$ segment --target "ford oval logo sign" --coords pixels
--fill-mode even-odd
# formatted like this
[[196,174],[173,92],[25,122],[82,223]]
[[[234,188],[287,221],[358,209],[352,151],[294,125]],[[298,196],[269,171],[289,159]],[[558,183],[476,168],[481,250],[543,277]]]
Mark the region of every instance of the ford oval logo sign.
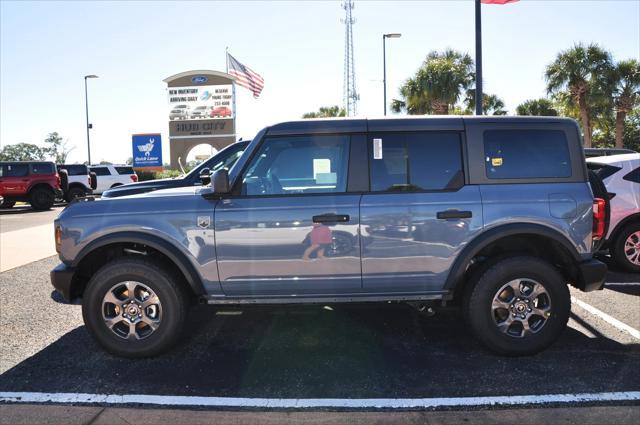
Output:
[[200,84],[204,83],[208,81],[208,79],[206,76],[198,75],[200,76],[196,76],[192,77],[191,81],[196,84]]

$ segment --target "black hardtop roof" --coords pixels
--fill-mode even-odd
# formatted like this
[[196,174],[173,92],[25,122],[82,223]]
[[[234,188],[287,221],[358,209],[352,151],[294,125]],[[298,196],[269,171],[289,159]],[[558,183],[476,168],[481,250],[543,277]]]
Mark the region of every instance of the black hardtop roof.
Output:
[[371,118],[334,118],[304,119],[279,123],[268,127],[267,135],[279,135],[309,133],[356,133],[376,131],[446,130],[455,131],[463,131],[466,122],[508,123],[512,124],[523,123],[550,123],[575,124],[574,119],[559,117],[509,116],[408,116],[406,117]]
[[54,164],[53,161],[29,160],[31,161],[0,161],[0,164]]

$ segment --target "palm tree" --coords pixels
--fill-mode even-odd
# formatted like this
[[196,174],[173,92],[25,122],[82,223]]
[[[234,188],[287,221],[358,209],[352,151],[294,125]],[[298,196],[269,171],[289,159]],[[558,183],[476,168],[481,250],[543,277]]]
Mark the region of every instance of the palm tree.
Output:
[[538,99],[534,99],[528,100],[517,106],[516,111],[518,115],[541,116],[558,116],[558,112],[555,108],[553,104],[550,100],[543,98]]
[[342,108],[336,105],[334,106],[324,107],[320,107],[318,112],[311,112],[303,114],[302,118],[306,119],[309,118],[316,118],[339,117],[346,117],[346,111]]
[[455,105],[464,91],[472,86],[474,79],[474,62],[468,54],[449,49],[443,52],[434,51],[428,54],[420,69],[416,73],[414,77],[408,79],[400,89],[400,99],[393,99],[391,107],[394,112],[405,110],[409,115],[431,113],[445,115],[449,114],[449,109]]
[[624,125],[627,114],[632,111],[634,107],[640,105],[640,62],[634,59],[622,61],[617,64],[612,74],[613,90],[613,101],[616,114],[615,131],[615,141],[616,147],[623,148],[624,129]]
[[[483,115],[506,115],[508,111],[504,109],[505,107],[504,101],[496,95],[483,93]],[[467,96],[464,103],[466,107],[466,114],[474,115],[475,105],[475,89],[469,89],[467,92]]]
[[597,101],[598,96],[602,96],[607,80],[612,68],[611,54],[593,43],[589,45],[578,44],[566,51],[560,52],[554,62],[547,66],[545,75],[547,82],[547,90],[551,95],[565,90],[569,92],[571,101],[578,106],[584,134],[584,147],[591,147],[592,132],[591,123],[591,112],[592,104]]

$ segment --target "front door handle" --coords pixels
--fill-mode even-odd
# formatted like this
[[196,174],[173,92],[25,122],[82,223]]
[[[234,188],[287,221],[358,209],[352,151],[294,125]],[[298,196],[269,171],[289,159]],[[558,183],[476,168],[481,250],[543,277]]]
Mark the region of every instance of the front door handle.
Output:
[[470,218],[472,217],[472,213],[471,211],[449,210],[445,210],[447,211],[443,211],[437,212],[437,219],[455,219]]
[[321,215],[317,215],[312,217],[312,221],[315,223],[342,223],[347,222],[351,219],[349,215],[324,214]]

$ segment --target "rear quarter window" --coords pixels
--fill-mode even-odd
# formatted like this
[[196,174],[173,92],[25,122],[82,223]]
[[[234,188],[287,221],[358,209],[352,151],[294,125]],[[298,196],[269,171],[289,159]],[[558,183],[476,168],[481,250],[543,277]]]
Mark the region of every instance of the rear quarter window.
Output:
[[570,155],[566,136],[563,131],[555,130],[489,130],[484,132],[483,143],[484,141],[485,164],[486,176],[490,179],[560,178],[566,178],[572,176]]

